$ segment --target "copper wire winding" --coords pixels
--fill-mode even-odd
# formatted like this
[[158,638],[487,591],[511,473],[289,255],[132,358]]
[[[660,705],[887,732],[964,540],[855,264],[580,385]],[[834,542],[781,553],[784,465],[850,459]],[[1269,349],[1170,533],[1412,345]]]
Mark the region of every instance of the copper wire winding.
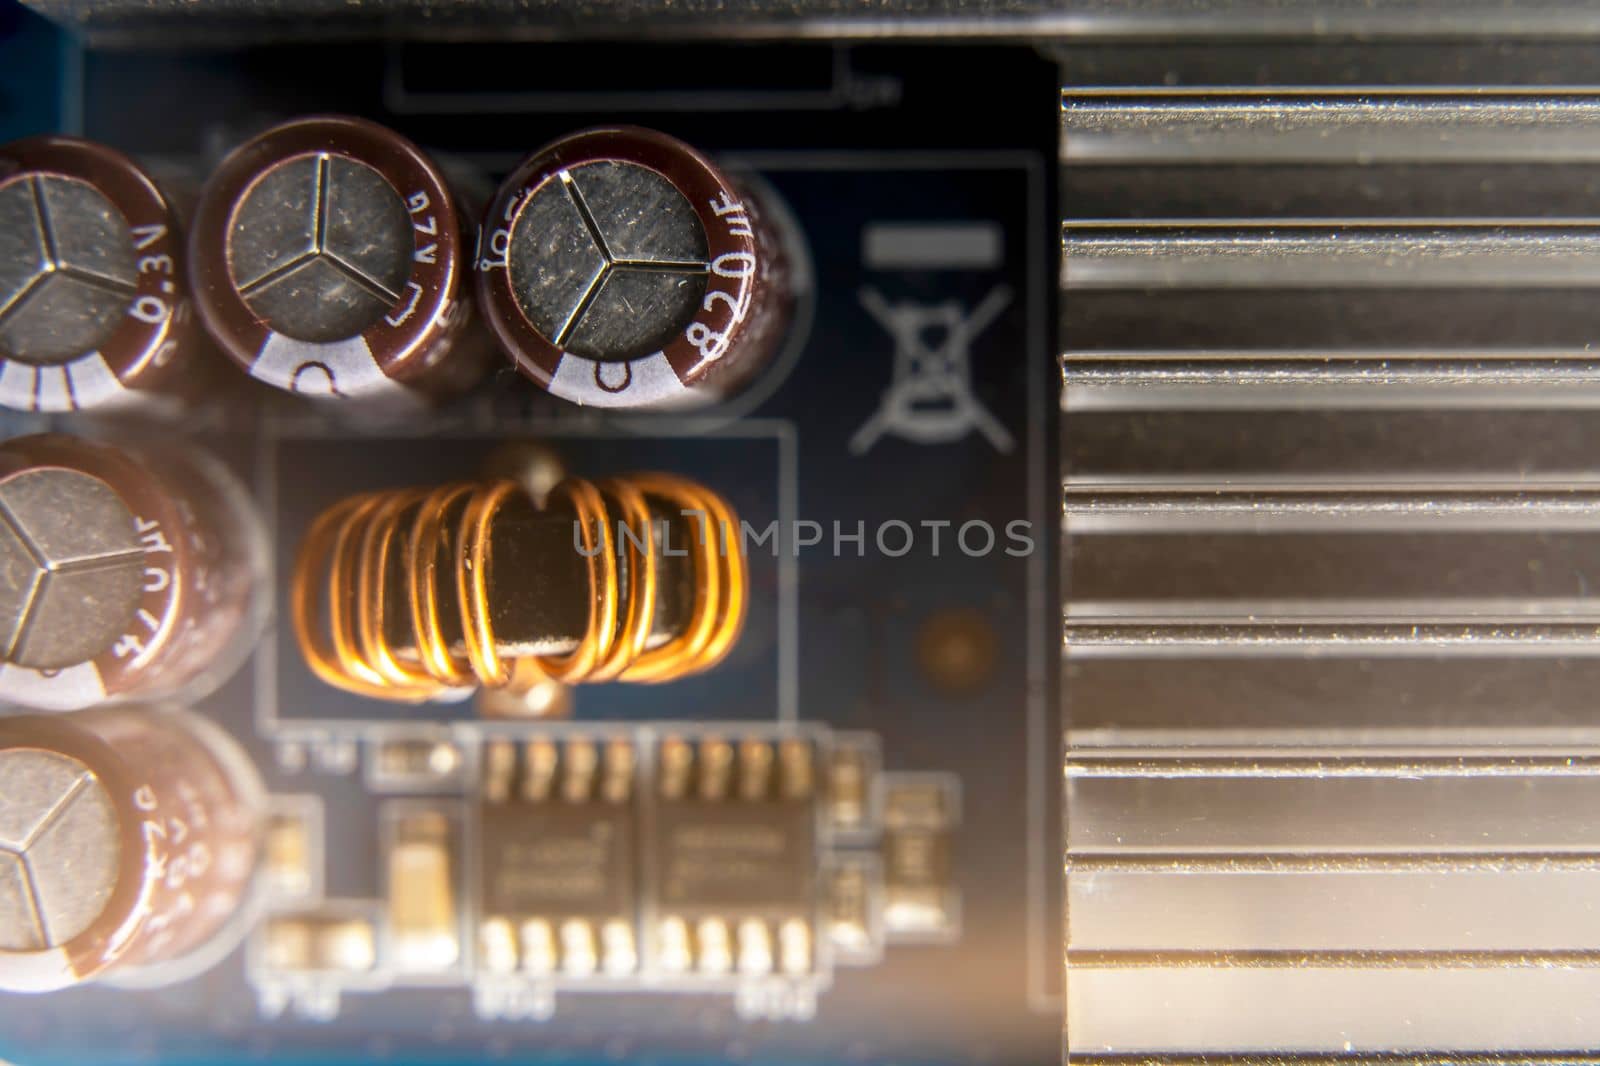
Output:
[[[313,674],[332,686],[361,695],[397,701],[423,701],[474,686],[525,688],[547,679],[567,684],[604,681],[666,682],[708,669],[728,654],[742,629],[748,600],[747,567],[738,541],[739,519],[722,497],[684,478],[651,472],[595,483],[571,478],[554,487],[545,506],[560,500],[574,511],[590,594],[587,624],[575,648],[560,655],[503,656],[494,631],[491,543],[495,520],[505,502],[523,491],[512,481],[383,492],[351,497],[319,515],[302,544],[292,574],[290,610],[299,646]],[[687,625],[657,647],[648,647],[660,589],[655,514],[680,514],[696,528],[688,548],[695,596]],[[441,581],[453,582],[461,639],[452,649],[442,617]],[[390,576],[397,554],[403,558],[404,603],[393,603]],[[403,656],[389,640],[396,618],[404,619],[410,654]]]

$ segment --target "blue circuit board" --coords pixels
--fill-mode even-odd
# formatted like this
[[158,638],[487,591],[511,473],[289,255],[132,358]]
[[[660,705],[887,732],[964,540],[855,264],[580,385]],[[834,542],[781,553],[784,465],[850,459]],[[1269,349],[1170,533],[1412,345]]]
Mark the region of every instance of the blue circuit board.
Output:
[[[187,438],[223,457],[251,488],[273,542],[277,611],[252,659],[199,709],[241,741],[263,773],[277,810],[315,812],[317,884],[296,901],[259,897],[253,924],[202,974],[158,990],[90,986],[40,997],[0,996],[0,1056],[26,1066],[197,1062],[444,1062],[1041,1063],[1060,1055],[1059,720],[1058,716],[1059,384],[1050,339],[1055,324],[1055,66],[1026,48],[436,44],[369,41],[154,51],[78,51],[30,17],[7,13],[6,133],[81,124],[82,134],[200,179],[224,149],[267,123],[311,112],[357,113],[389,125],[489,187],[528,151],[559,133],[618,120],[664,129],[767,184],[803,232],[811,281],[786,346],[762,379],[728,404],[688,416],[607,416],[561,404],[506,369],[460,403],[401,424],[362,424],[282,404],[227,426],[202,410],[180,423],[119,425],[58,419],[57,429]],[[459,872],[467,955],[451,973],[416,982],[379,970],[354,980],[290,978],[262,962],[261,928],[274,913],[382,901],[384,824],[398,803],[438,803],[476,848],[471,800],[483,746],[495,739],[623,737],[644,751],[680,733],[805,738],[822,752],[857,743],[871,752],[881,787],[937,781],[960,812],[950,834],[954,923],[934,937],[883,937],[853,959],[841,953],[790,1002],[765,1001],[752,988],[686,988],[649,980],[599,991],[491,986],[472,954],[474,883]],[[295,550],[316,512],[351,493],[471,477],[497,446],[535,440],[583,477],[665,468],[713,486],[754,526],[801,531],[788,542],[750,547],[752,606],[740,646],[718,670],[670,685],[585,687],[562,722],[483,723],[472,700],[412,707],[336,692],[306,670],[283,606]],[[467,753],[461,779],[421,789],[372,777],[373,751],[387,739],[442,736]],[[858,859],[881,874],[883,826],[817,844],[817,870]],[[930,667],[929,641],[950,638],[978,651],[972,676],[953,680]],[[910,402],[907,382],[943,381],[938,403]]]

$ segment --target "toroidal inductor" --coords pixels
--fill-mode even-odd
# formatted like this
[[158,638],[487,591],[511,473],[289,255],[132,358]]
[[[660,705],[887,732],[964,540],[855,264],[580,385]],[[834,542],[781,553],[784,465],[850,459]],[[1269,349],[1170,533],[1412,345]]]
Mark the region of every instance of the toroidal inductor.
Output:
[[320,515],[304,539],[294,568],[291,610],[299,644],[312,672],[331,685],[363,695],[399,701],[426,701],[471,687],[526,687],[542,682],[669,681],[711,668],[731,650],[743,626],[748,596],[747,563],[740,548],[738,516],[718,494],[685,478],[665,474],[638,474],[594,482],[569,477],[538,504],[513,481],[497,481],[375,493],[348,498]]

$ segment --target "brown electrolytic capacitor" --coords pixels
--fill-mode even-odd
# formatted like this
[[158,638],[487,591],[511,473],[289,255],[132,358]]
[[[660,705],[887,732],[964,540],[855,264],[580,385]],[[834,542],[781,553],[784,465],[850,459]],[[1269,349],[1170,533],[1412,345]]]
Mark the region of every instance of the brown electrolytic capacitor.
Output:
[[0,703],[65,711],[110,702],[197,697],[221,681],[238,663],[260,626],[264,605],[264,534],[244,490],[218,462],[200,452],[149,445],[119,448],[66,435],[44,434],[0,442],[0,667]]
[[382,126],[354,117],[322,116],[289,121],[256,137],[232,152],[204,185],[190,239],[192,279],[201,319],[216,342],[252,376],[284,390],[315,396],[389,403],[441,399],[469,387],[485,373],[492,348],[474,326],[466,274],[468,244],[457,203],[439,169],[410,142]]
[[489,207],[479,235],[477,287],[481,310],[519,370],[551,392],[576,403],[617,408],[667,407],[716,400],[738,391],[772,358],[787,327],[793,304],[793,270],[772,211],[695,150],[666,134],[621,126],[582,131],[542,148],[512,172]]
[[19,410],[52,412],[109,408],[196,397],[218,380],[212,356],[195,344],[199,334],[189,303],[179,220],[170,200],[135,162],[107,147],[69,137],[51,136],[18,141],[0,147],[0,405]]
[[180,964],[213,942],[241,911],[255,867],[260,831],[262,788],[244,751],[216,727],[184,710],[143,706],[128,706],[54,716],[0,717],[0,946],[0,991],[41,992],[68,987],[102,976],[144,971],[158,984],[162,964]]

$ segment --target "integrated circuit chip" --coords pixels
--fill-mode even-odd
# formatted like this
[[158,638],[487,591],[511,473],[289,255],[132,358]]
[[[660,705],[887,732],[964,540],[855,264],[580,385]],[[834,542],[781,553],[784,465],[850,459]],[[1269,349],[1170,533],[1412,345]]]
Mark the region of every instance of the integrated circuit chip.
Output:
[[503,741],[487,747],[480,825],[480,939],[484,961],[491,970],[584,977],[600,972],[615,976],[633,972],[638,967],[634,921],[636,902],[634,778],[636,763],[633,747],[621,741],[599,746],[589,741],[556,742],[538,739],[520,750]]
[[814,753],[810,744],[799,740],[730,742],[711,738],[697,742],[669,739],[661,749],[653,861],[658,915],[654,930],[657,955],[665,970],[716,975],[734,972],[753,977],[778,970],[796,976],[812,971],[816,904],[817,824]]

